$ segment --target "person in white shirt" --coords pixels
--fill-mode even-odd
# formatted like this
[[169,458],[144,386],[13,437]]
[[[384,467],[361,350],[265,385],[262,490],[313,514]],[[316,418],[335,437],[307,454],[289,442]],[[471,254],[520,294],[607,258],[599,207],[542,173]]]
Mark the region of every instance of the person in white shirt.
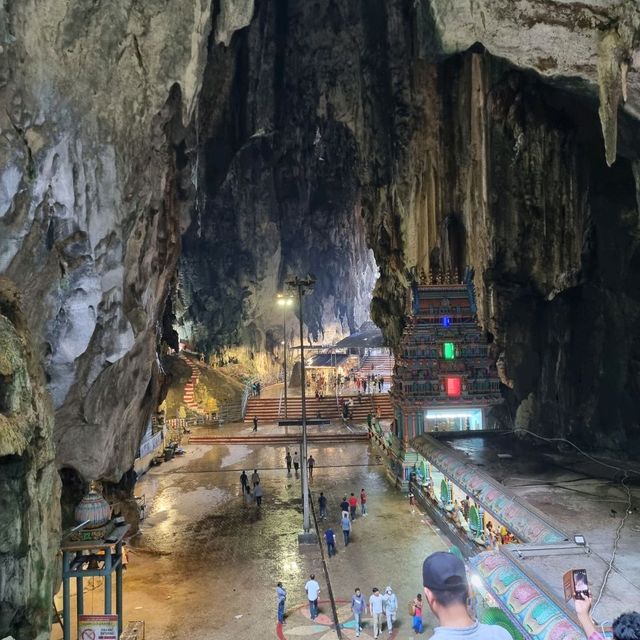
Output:
[[374,638],[378,638],[378,637],[382,630],[383,610],[384,600],[377,587],[373,587],[372,594],[369,599],[369,611],[373,620],[373,624]]
[[305,585],[305,589],[309,603],[309,607],[311,620],[314,620],[318,615],[318,597],[320,590],[320,585],[315,579],[315,575],[311,573],[309,581]]

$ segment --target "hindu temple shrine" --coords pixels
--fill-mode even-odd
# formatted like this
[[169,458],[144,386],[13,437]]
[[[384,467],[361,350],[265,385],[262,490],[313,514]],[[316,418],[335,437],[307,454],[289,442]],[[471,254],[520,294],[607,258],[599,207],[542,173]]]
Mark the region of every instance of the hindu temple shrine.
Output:
[[467,278],[467,282],[459,283],[449,274],[414,282],[408,294],[410,310],[398,349],[393,378],[394,385],[391,392],[395,418],[395,433],[407,449],[414,438],[425,433],[442,431],[481,430],[485,428],[488,408],[501,402],[500,385],[495,362],[484,332],[478,323],[474,289],[471,278]]

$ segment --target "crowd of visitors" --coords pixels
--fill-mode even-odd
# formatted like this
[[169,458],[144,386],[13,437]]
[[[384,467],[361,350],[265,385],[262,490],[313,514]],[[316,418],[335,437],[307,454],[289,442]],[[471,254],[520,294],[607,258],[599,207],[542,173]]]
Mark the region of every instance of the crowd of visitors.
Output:
[[[450,552],[436,552],[425,558],[422,568],[424,596],[429,607],[439,622],[431,638],[438,640],[452,640],[464,638],[468,640],[512,640],[510,633],[501,626],[478,623],[472,614],[469,605],[472,594],[467,578],[464,562]],[[374,638],[378,638],[386,627],[388,635],[392,635],[399,609],[398,598],[389,584],[381,593],[378,587],[373,587],[367,601],[360,588],[356,587],[351,597],[351,610],[354,617],[356,637],[360,636],[366,623],[364,617],[370,616]],[[311,620],[315,619],[319,613],[318,599],[321,588],[313,573],[305,585]],[[408,603],[414,632],[420,635],[423,631],[423,593],[418,593],[414,599]],[[276,588],[279,623],[284,624],[284,600],[286,593],[280,581]],[[627,636],[632,640],[637,640],[636,636]],[[597,635],[589,640],[600,640]]]
[[[474,594],[468,580],[465,564],[459,557],[449,552],[438,551],[428,556],[422,564],[422,576],[423,590],[408,604],[414,633],[423,634],[423,594],[427,604],[438,622],[431,635],[432,640],[513,640],[511,633],[501,626],[481,623],[476,618],[472,605]],[[398,598],[389,584],[382,593],[374,586],[367,601],[360,588],[356,587],[351,597],[351,610],[354,618],[356,637],[360,636],[366,623],[364,619],[369,614],[374,638],[378,638],[382,633],[386,622],[386,632],[391,636],[398,614]],[[614,620],[612,628],[614,640],[640,640],[640,612],[624,613]],[[586,640],[604,640],[604,635],[599,632],[590,615],[592,601],[590,595],[574,601],[578,619],[584,631]],[[312,573],[304,588],[308,598],[311,620],[315,619],[319,613],[318,596],[322,588]],[[284,600],[287,594],[280,581],[276,588],[279,624],[284,624]],[[327,544],[335,547],[335,535],[332,543],[327,537]],[[327,529],[327,536],[332,529]]]
[[373,372],[365,374],[363,372],[354,370],[346,375],[339,373],[337,375],[331,374],[327,376],[321,373],[311,373],[307,382],[307,388],[314,392],[316,399],[321,399],[330,394],[334,394],[337,385],[337,391],[340,393],[351,391],[356,391],[359,393],[382,393],[384,389],[385,379],[383,375],[377,375]]

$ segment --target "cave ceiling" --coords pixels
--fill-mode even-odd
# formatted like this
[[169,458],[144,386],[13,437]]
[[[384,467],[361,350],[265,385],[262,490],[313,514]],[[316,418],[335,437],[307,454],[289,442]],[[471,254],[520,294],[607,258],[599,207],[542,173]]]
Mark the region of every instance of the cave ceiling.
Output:
[[481,321],[500,358],[511,418],[538,429],[611,432],[622,441],[636,426],[638,374],[637,311],[638,117],[640,113],[639,10],[634,2],[523,0],[446,1],[369,0],[365,2],[237,0],[92,4],[28,0],[3,7],[0,16],[1,185],[0,194],[0,270],[18,286],[56,412],[55,435],[59,465],[77,469],[84,478],[119,478],[131,463],[143,426],[157,403],[161,375],[155,354],[168,322],[205,352],[240,343],[262,348],[278,337],[279,315],[272,301],[289,275],[312,273],[319,280],[308,302],[308,330],[321,340],[329,329],[349,333],[371,314],[393,346],[400,336],[408,269],[474,267]]

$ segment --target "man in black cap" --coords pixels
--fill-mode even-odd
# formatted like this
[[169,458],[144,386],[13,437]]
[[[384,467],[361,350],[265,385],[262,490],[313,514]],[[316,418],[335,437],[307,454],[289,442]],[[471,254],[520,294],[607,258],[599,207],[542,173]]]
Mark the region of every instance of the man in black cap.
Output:
[[472,618],[469,612],[469,605],[472,594],[467,581],[465,565],[457,556],[447,552],[436,552],[427,557],[423,564],[423,580],[424,592],[430,608],[441,625],[435,628],[432,640],[513,640],[511,634],[500,626],[481,624]]

